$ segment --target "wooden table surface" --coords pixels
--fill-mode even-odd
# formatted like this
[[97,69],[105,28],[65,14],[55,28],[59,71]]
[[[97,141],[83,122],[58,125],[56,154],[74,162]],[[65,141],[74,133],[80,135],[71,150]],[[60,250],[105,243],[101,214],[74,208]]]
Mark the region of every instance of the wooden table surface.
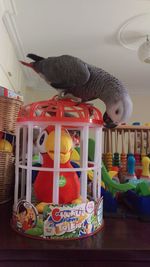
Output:
[[11,211],[11,206],[9,202],[8,204],[0,205],[0,266],[22,267],[35,266],[35,267],[42,266],[42,267],[49,266],[77,267],[83,266],[87,267],[104,266],[104,267],[113,266],[127,267],[134,266],[139,267],[150,266],[150,222],[148,223],[142,222],[137,219],[110,218],[106,218],[103,230],[91,237],[85,238],[81,240],[65,241],[50,241],[36,240],[22,236],[13,231],[10,225]]

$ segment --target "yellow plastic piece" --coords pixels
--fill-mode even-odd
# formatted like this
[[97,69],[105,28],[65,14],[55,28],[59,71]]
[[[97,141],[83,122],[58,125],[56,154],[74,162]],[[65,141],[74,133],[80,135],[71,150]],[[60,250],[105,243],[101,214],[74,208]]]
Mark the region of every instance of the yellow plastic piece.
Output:
[[39,213],[43,213],[44,207],[49,203],[41,202],[40,203],[36,205],[36,208]]
[[80,197],[76,199],[71,202],[73,204],[79,204],[83,203],[82,197],[80,195]]
[[11,144],[11,143],[4,139],[1,139],[0,142],[0,151],[11,152],[12,152],[13,148]]
[[110,171],[108,172],[110,177],[111,178],[112,178],[116,176],[117,175],[117,171]]
[[142,167],[142,172],[141,176],[143,176],[150,177],[150,173],[149,169],[150,161],[149,157],[146,157],[146,156],[142,158],[142,165],[143,169]]
[[77,150],[75,149],[73,149],[71,153],[70,160],[73,161],[77,162],[77,164],[80,160],[80,156]]
[[93,171],[92,170],[88,170],[87,174],[88,172],[88,177],[92,182],[93,178]]
[[105,190],[105,185],[103,181],[101,181],[101,185]]

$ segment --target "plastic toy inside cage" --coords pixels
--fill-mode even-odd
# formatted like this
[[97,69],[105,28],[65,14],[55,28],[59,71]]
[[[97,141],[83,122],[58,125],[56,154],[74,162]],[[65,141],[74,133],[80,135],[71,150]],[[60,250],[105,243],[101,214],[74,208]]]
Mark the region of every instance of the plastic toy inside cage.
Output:
[[[102,131],[103,119],[100,111],[90,104],[81,103],[77,103],[70,99],[60,100],[55,97],[52,99],[30,104],[22,108],[19,114],[16,133],[16,147],[15,188],[13,214],[12,225],[15,230],[22,234],[32,237],[44,239],[68,239],[84,237],[95,233],[103,227],[103,219],[101,191],[101,154]],[[92,161],[90,157],[89,140],[91,136],[94,141],[93,156]]]

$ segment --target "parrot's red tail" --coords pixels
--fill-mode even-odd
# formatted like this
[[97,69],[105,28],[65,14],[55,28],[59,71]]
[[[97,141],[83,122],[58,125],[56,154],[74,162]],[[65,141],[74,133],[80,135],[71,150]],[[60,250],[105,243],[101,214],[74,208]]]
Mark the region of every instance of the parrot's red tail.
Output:
[[33,68],[33,63],[28,63],[23,61],[19,61],[20,63],[28,67]]

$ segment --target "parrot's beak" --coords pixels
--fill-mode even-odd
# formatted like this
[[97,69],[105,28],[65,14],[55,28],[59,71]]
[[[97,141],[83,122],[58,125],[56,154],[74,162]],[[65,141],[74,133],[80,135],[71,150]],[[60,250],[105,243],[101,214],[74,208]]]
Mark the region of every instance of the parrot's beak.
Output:
[[104,127],[109,128],[116,128],[114,127],[119,126],[113,122],[106,112],[105,112],[103,116],[104,126]]

